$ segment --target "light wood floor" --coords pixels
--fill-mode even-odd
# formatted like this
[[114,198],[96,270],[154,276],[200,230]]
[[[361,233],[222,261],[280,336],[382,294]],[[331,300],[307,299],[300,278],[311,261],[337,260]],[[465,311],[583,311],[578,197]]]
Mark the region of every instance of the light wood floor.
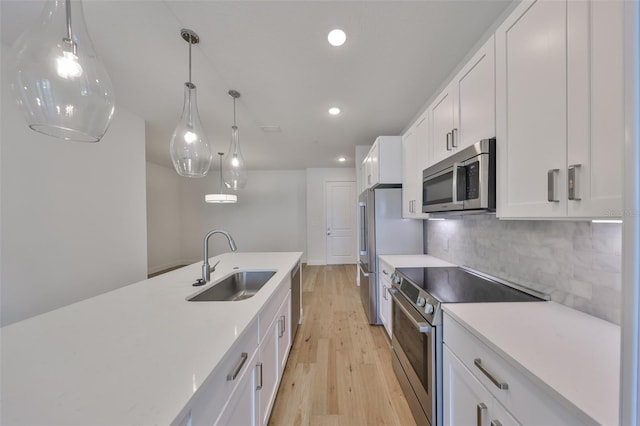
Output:
[[359,296],[359,289],[356,284],[356,265],[338,265],[334,266],[306,266],[303,270],[303,297],[304,323],[299,327],[280,386],[270,420],[270,426],[294,425],[416,425],[392,368],[390,343],[382,326],[371,326],[367,323]]

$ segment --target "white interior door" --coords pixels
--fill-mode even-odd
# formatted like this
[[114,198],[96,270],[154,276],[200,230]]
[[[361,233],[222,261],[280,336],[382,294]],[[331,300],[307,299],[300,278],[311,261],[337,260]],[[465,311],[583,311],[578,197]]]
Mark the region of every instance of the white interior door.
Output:
[[326,230],[326,264],[351,264],[356,263],[356,217],[357,209],[356,186],[355,181],[329,181],[325,183]]

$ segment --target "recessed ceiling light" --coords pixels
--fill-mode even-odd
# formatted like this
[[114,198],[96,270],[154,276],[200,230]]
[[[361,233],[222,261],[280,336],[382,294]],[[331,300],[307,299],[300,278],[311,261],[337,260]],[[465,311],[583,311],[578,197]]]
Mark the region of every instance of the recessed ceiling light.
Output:
[[329,114],[333,115],[337,115],[340,114],[341,111],[340,108],[336,107],[333,107],[328,110]]
[[348,159],[344,156],[341,156],[337,158],[337,161],[342,162],[346,162],[347,160]]
[[340,29],[333,29],[328,33],[328,37],[327,37],[330,44],[337,47],[342,45],[345,43],[346,39],[346,35],[344,31]]

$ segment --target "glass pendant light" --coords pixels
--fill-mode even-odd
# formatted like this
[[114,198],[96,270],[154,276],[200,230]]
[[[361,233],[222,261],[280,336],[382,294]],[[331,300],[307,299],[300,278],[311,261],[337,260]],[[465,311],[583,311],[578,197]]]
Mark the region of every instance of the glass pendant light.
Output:
[[16,65],[12,88],[29,127],[40,133],[67,140],[87,142],[98,142],[108,129],[114,112],[115,104],[112,85],[104,66],[97,56],[87,30],[81,2],[68,0],[48,0],[37,22],[17,39],[12,49],[13,58]]
[[234,190],[240,189],[245,187],[247,182],[247,173],[243,158],[240,151],[238,128],[236,124],[236,99],[240,97],[240,93],[234,90],[231,90],[227,93],[233,98],[234,114],[234,123],[232,127],[231,141],[224,169],[224,182],[227,188]]
[[191,81],[191,56],[192,44],[199,44],[199,36],[194,32],[187,29],[181,29],[181,37],[189,43],[189,81],[184,84],[184,101],[182,114],[180,120],[173,133],[170,146],[171,159],[178,174],[185,177],[201,178],[207,175],[212,160],[212,156],[200,119],[197,107],[196,92],[196,87]]
[[224,193],[223,189],[224,185],[223,180],[223,171],[222,173],[223,160],[222,159],[224,154],[220,152],[218,153],[220,160],[220,189],[219,193],[210,194],[206,194],[205,199],[207,203],[237,203],[237,196],[233,194],[228,194]]

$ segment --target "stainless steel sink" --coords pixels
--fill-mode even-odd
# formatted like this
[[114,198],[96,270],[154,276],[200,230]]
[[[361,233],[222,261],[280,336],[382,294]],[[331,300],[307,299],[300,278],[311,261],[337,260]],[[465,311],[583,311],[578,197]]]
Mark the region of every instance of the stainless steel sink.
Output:
[[204,291],[188,299],[188,301],[237,301],[247,299],[254,296],[269,280],[277,271],[240,271],[229,276],[216,283],[211,287]]

